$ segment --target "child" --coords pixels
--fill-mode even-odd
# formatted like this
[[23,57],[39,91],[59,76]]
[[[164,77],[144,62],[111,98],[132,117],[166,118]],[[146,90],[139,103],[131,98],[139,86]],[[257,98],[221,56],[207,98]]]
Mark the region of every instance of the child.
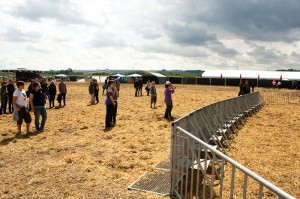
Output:
[[165,116],[163,117],[166,119],[173,119],[173,116],[172,118],[171,113],[173,106],[172,99],[172,95],[175,91],[176,87],[172,87],[174,86],[170,83],[172,82],[167,81],[165,85],[165,91],[164,89],[165,98],[164,100],[166,104]]
[[152,87],[151,85],[150,90],[151,99],[150,106],[152,109],[152,104],[154,104],[154,109],[156,104],[157,98],[157,94],[155,85],[155,81],[152,81],[151,83]]
[[113,89],[115,86],[114,82],[112,81],[108,81],[108,86],[106,94],[106,102],[105,100],[106,108],[106,118],[105,122],[106,128],[109,128],[113,126],[113,114],[114,110],[115,102],[113,98]]
[[57,100],[59,104],[59,107],[61,107],[62,95],[60,92],[57,97]]

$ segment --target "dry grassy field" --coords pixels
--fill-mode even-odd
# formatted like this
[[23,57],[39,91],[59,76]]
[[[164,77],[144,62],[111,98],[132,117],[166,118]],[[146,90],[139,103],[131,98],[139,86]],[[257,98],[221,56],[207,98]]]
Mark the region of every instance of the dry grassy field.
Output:
[[[158,85],[158,109],[150,109],[150,99],[143,90],[144,97],[134,97],[134,89],[132,85],[121,84],[117,122],[116,127],[109,131],[104,131],[105,110],[104,96],[100,96],[100,103],[92,106],[87,106],[89,100],[88,89],[88,83],[67,83],[68,88],[67,103],[66,107],[58,109],[48,109],[48,119],[43,133],[22,138],[15,138],[16,126],[11,115],[0,116],[0,198],[161,198],[157,195],[127,190],[127,187],[147,171],[153,170],[153,166],[169,156],[171,123],[163,118],[165,107],[163,100],[163,85]],[[268,105],[253,117],[249,118],[245,126],[235,140],[229,154],[235,159],[293,195],[300,197],[300,176],[299,171],[300,165],[299,148],[300,128],[299,123],[300,107],[295,105]],[[174,103],[173,116],[178,118],[191,111],[207,104],[237,95],[238,88],[230,87],[196,86],[178,85],[173,97]],[[26,128],[23,124],[23,133]],[[32,124],[31,129],[35,131]]]

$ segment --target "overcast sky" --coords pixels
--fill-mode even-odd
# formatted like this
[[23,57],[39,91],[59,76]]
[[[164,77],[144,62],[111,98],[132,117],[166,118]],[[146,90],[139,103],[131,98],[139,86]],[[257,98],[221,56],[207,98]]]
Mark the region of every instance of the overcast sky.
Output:
[[0,69],[10,69],[20,67],[43,70],[72,68],[77,69],[142,69],[146,70],[155,69],[190,69],[201,70],[223,69],[258,70],[272,70],[288,68],[300,69],[300,0],[219,0],[112,0],[108,1],[96,0],[0,0]]

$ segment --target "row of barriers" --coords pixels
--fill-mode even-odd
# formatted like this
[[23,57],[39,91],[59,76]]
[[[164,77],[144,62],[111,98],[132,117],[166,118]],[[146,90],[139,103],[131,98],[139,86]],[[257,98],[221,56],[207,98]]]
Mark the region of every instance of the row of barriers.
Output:
[[288,91],[290,92],[279,90],[276,90],[272,91],[262,91],[261,94],[265,102],[269,104],[300,104],[300,91]]
[[230,147],[231,140],[236,136],[237,132],[243,124],[245,118],[252,115],[264,105],[264,101],[259,92],[255,92],[247,95],[217,102],[199,109],[173,122],[172,126],[171,149],[171,194],[181,198],[269,198],[267,197],[293,198],[292,196],[267,181],[227,156],[225,149]]

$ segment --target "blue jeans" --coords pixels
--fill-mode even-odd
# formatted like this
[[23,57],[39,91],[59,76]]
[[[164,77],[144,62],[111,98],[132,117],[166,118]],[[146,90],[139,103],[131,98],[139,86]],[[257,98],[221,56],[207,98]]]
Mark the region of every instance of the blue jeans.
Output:
[[[45,124],[47,119],[47,115],[46,108],[43,106],[37,106],[33,107],[35,108],[35,113],[34,111],[35,119],[35,127],[37,131],[43,131],[44,129]],[[40,124],[39,122],[40,118],[40,114],[42,116],[42,120]]]

